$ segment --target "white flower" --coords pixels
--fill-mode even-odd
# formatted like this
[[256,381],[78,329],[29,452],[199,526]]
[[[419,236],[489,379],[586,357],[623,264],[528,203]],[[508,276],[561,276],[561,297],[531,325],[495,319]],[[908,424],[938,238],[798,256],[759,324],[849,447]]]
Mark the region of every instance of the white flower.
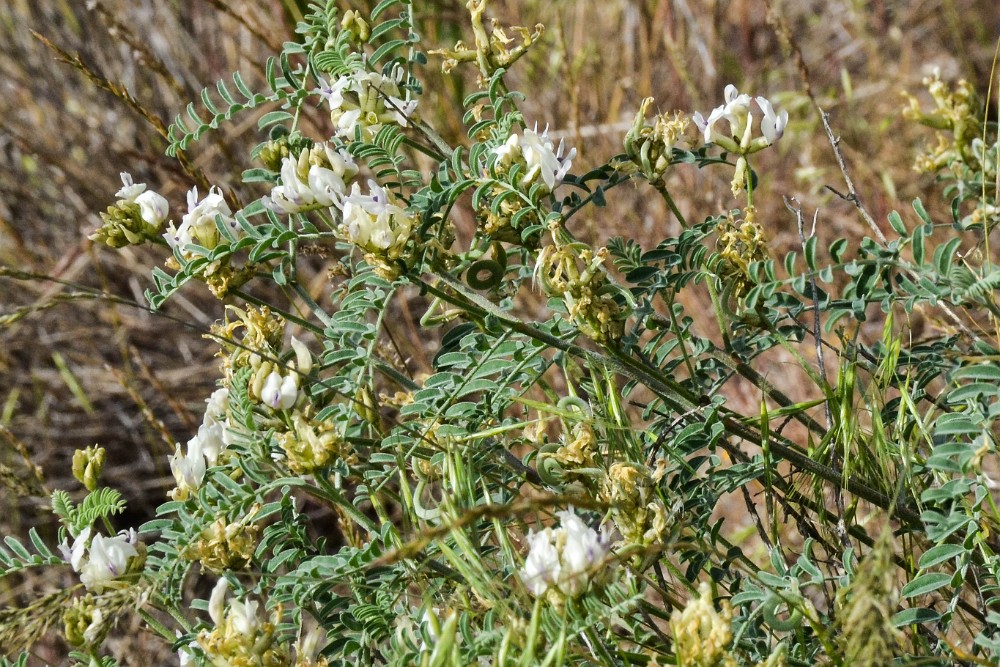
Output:
[[206,471],[206,458],[203,451],[203,441],[196,436],[187,442],[187,455],[182,454],[180,443],[176,447],[175,454],[169,458],[170,467],[175,480],[176,488],[172,495],[176,499],[186,499],[190,493],[200,488]]
[[[699,111],[693,115],[693,120],[701,132],[706,143],[715,143],[727,151],[745,155],[758,151],[770,145],[782,136],[788,117],[787,111],[776,114],[771,104],[766,98],[758,96],[754,98],[763,115],[760,125],[761,138],[753,139],[753,121],[754,115],[751,111],[751,97],[747,94],[742,94],[731,84],[725,87],[725,104],[712,110],[706,119]],[[724,120],[728,123],[728,131],[724,132],[719,127],[719,123]]]
[[83,563],[83,559],[92,530],[88,525],[77,535],[71,549],[66,540],[58,546],[65,560],[70,563],[74,571],[79,572]]
[[245,602],[236,599],[232,599],[229,604],[229,612],[227,615],[227,619],[233,629],[237,632],[245,636],[251,636],[255,634],[260,624],[257,613],[259,602],[255,600],[249,600]]
[[559,529],[547,528],[539,533],[530,533],[528,537],[530,549],[520,576],[530,592],[537,597],[554,587],[567,597],[575,597],[587,590],[594,568],[601,563],[608,553],[607,542],[584,523],[571,509],[557,513],[561,521]]
[[576,148],[571,149],[568,155],[563,157],[564,146],[561,140],[557,151],[553,151],[553,145],[546,132],[539,135],[535,130],[524,130],[521,142],[521,149],[527,168],[527,172],[521,183],[526,185],[540,177],[550,192],[560,183],[570,169],[572,161],[576,154]]
[[523,161],[526,170],[520,182],[524,186],[528,186],[541,180],[549,193],[559,184],[571,168],[572,161],[576,154],[576,148],[571,149],[564,157],[564,145],[561,140],[557,150],[545,131],[540,134],[536,130],[525,129],[522,134],[512,134],[504,144],[492,150],[498,157],[497,166],[505,170],[516,161]]
[[148,224],[155,228],[159,227],[166,218],[169,212],[169,205],[166,199],[154,191],[147,191],[145,184],[133,182],[133,178],[128,172],[120,172],[123,187],[115,195],[126,202],[137,204],[140,208],[141,218]]
[[234,631],[246,637],[254,635],[260,627],[260,622],[257,616],[259,602],[255,600],[249,600],[245,602],[235,599],[229,601],[227,610],[226,599],[229,588],[229,581],[223,577],[217,582],[210,597],[208,608],[210,618],[218,628],[222,628]]
[[[300,180],[297,174],[300,158],[293,156],[283,158],[280,173],[281,184],[274,187],[271,194],[271,200],[277,208],[287,213],[295,213],[310,205],[315,203],[315,198],[308,184]],[[307,154],[303,153],[301,157],[304,161]]]
[[520,135],[514,133],[509,136],[507,141],[502,145],[493,149],[493,153],[498,156],[497,165],[503,168],[507,168],[516,160],[521,157],[520,140]]
[[763,117],[761,121],[761,132],[769,145],[781,138],[788,121],[788,113],[785,109],[779,114],[776,115],[771,102],[762,96],[759,96],[755,98],[758,105],[763,113]]
[[90,543],[87,562],[79,569],[81,581],[87,589],[100,593],[108,582],[124,574],[127,570],[129,559],[138,555],[135,545],[138,541],[134,528],[127,531],[123,531],[114,537],[106,537],[96,533]]
[[164,236],[171,248],[179,246],[183,249],[186,245],[194,243],[209,249],[215,248],[219,242],[219,233],[216,223],[216,216],[220,216],[224,224],[228,224],[235,235],[241,235],[242,229],[236,221],[220,190],[216,187],[212,187],[208,195],[199,201],[196,186],[188,194],[189,212],[183,216],[181,226],[175,229],[171,224]]
[[321,86],[317,91],[330,105],[331,119],[337,128],[337,135],[352,141],[356,135],[356,129],[360,126],[363,139],[370,139],[385,123],[394,123],[406,128],[418,101],[403,99],[399,84],[405,74],[402,69],[398,69],[391,77],[374,72],[358,71],[342,77],[332,84],[320,81]]
[[[752,118],[750,114],[750,105],[751,99],[748,94],[740,94],[735,86],[731,84],[726,86],[724,93],[725,104],[712,110],[706,120],[699,111],[692,116],[696,125],[702,133],[706,143],[716,143],[728,151],[739,152],[739,144],[747,134]],[[728,132],[724,132],[717,127],[718,123],[723,120],[728,123]]]
[[228,443],[227,431],[229,427],[229,421],[227,415],[229,391],[225,388],[218,388],[206,401],[206,409],[204,414],[203,421],[198,430],[197,437],[200,441],[203,453],[209,466],[216,465],[219,456],[226,447]]
[[117,198],[130,202],[135,202],[137,197],[146,190],[146,184],[134,184],[132,175],[126,172],[121,172],[120,175],[123,186],[116,194]]
[[539,533],[528,534],[528,541],[530,549],[523,569],[520,574],[523,581],[530,592],[537,597],[544,594],[549,587],[556,584],[559,580],[562,567],[560,562],[559,553],[553,540],[553,536],[550,529],[546,529]]
[[169,212],[169,205],[166,199],[154,191],[147,191],[136,197],[135,202],[140,208],[140,214],[143,220],[150,225],[157,228],[165,221]]
[[265,380],[261,393],[261,402],[276,410],[287,410],[294,406],[298,396],[298,387],[295,373],[290,373],[284,377],[277,371],[272,371]]

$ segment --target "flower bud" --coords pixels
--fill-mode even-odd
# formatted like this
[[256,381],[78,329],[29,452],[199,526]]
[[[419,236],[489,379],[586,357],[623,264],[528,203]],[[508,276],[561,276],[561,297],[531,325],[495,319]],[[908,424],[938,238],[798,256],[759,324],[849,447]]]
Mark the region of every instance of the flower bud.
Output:
[[95,445],[84,449],[75,451],[72,462],[72,471],[74,478],[81,482],[88,491],[93,491],[97,488],[99,479],[103,469],[106,453],[104,448]]
[[357,41],[367,41],[370,35],[370,29],[368,24],[361,16],[360,12],[353,10],[348,10],[345,14],[341,22],[341,28],[346,31],[351,32]]

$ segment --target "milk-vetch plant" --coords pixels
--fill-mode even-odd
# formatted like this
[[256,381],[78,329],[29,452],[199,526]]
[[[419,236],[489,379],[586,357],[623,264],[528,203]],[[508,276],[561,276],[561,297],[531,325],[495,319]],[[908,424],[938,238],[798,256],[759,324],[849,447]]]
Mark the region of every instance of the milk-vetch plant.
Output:
[[[315,3],[290,44],[265,64],[267,91],[252,91],[239,75],[206,91],[170,129],[170,155],[250,110],[259,110],[259,137],[242,178],[257,198],[240,204],[220,187],[190,192],[183,212],[129,175],[92,239],[114,248],[149,243],[163,249],[164,268],[154,268],[147,300],[154,311],[183,289],[209,289],[221,302],[210,337],[219,344],[219,388],[207,398],[202,422],[168,460],[176,485],[154,519],[141,526],[120,525],[121,494],[100,484],[103,449],[79,451],[73,471],[88,493],[76,504],[65,490],[51,498],[63,528],[61,553],[32,532],[29,546],[9,537],[0,554],[3,575],[29,567],[72,568],[81,583],[26,610],[0,615],[0,642],[11,658],[57,624],[82,664],[115,664],[102,648],[117,616],[131,607],[178,653],[178,664],[231,665],[870,665],[935,660],[964,664],[996,660],[997,509],[991,492],[1000,401],[995,270],[989,243],[996,203],[996,126],[983,120],[966,85],[954,94],[931,82],[939,112],[910,112],[955,139],[921,163],[953,178],[955,220],[936,224],[917,200],[912,221],[891,214],[892,240],[864,239],[856,248],[803,225],[803,211],[789,204],[802,236],[802,252],[773,258],[754,201],[777,195],[758,188],[754,156],[783,139],[791,121],[767,99],[726,86],[722,104],[707,114],[665,113],[649,118],[653,100],[642,101],[621,153],[581,174],[576,153],[524,115],[504,75],[528,49],[543,48],[542,30],[486,22],[487,0],[469,0],[470,40],[430,54],[452,77],[471,69],[479,87],[462,102],[467,140],[447,142],[419,102],[431,68],[414,25],[414,2],[383,0],[366,13]],[[599,248],[581,238],[579,221],[627,182],[663,199],[679,225],[664,220],[662,241],[651,249],[620,237]],[[693,166],[732,170],[730,208],[685,220],[671,196],[671,174]],[[417,372],[394,335],[400,295],[421,296],[420,335],[436,342],[430,372]],[[772,350],[794,360],[810,387],[794,387],[764,373]],[[682,295],[703,290],[713,303],[709,320],[686,313]],[[753,535],[742,535],[716,510],[743,506]],[[920,315],[932,323],[923,339],[911,341],[897,323]],[[302,113],[317,108],[330,115],[321,135],[308,136]],[[735,392],[750,393],[760,409],[744,415],[726,402]],[[870,341],[857,324],[880,313],[883,335]],[[477,222],[470,241],[454,227],[458,209]],[[316,256],[328,277],[321,285],[305,277]],[[881,640],[875,648],[859,640],[874,631]]]

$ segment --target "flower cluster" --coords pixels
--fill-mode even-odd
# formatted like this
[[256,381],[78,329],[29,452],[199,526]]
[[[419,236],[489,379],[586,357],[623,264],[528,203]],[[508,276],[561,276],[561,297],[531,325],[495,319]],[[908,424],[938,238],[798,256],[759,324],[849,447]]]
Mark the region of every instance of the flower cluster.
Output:
[[80,580],[88,590],[98,593],[109,587],[113,587],[115,579],[141,566],[141,559],[135,560],[139,555],[137,534],[134,529],[123,531],[113,537],[107,537],[95,532],[88,526],[75,537],[72,547],[66,541],[60,547],[63,557],[80,576]]
[[531,532],[527,538],[530,549],[520,576],[530,593],[536,597],[541,596],[552,590],[570,598],[577,597],[586,591],[596,569],[600,567],[608,552],[607,542],[594,530],[586,525],[571,509],[557,513],[561,523],[559,528],[547,528],[539,532]]
[[88,238],[115,248],[141,244],[148,240],[156,237],[169,212],[169,206],[167,200],[156,192],[146,189],[146,184],[136,184],[130,174],[122,171],[121,176],[123,186],[117,193],[118,200],[100,215],[104,224]]
[[175,453],[169,460],[172,473],[175,479],[176,487],[171,493],[171,497],[176,500],[185,500],[201,486],[207,467],[216,465],[221,454],[229,444],[230,421],[227,415],[228,409],[228,390],[220,387],[206,401],[207,405],[203,419],[196,435],[187,442],[185,454],[181,450],[181,444],[177,444]]
[[576,149],[572,148],[564,155],[564,144],[561,140],[557,150],[545,130],[540,135],[536,129],[526,129],[520,134],[512,133],[504,144],[494,149],[496,160],[494,167],[497,172],[508,173],[515,165],[521,168],[520,184],[527,188],[539,183],[543,184],[545,192],[552,192],[561,182],[571,167],[573,159],[576,155]]
[[214,572],[220,573],[227,569],[238,570],[247,566],[252,559],[258,543],[260,527],[252,521],[258,509],[252,509],[239,522],[229,523],[222,517],[218,518],[202,531],[197,540],[183,551],[184,558],[198,562],[205,568]]
[[273,188],[270,198],[271,207],[286,213],[295,213],[306,210],[329,207],[340,204],[347,191],[346,183],[358,173],[358,168],[352,156],[344,150],[325,143],[300,152],[297,157],[290,155],[281,159],[280,184]]
[[689,667],[735,667],[738,663],[728,648],[732,640],[732,629],[731,624],[733,612],[728,602],[723,601],[718,611],[713,604],[711,587],[703,581],[699,586],[699,595],[691,599],[682,611],[673,611],[669,624],[673,637],[677,664]]
[[95,445],[84,449],[75,451],[72,460],[72,472],[75,479],[83,484],[88,491],[93,491],[97,488],[99,479],[103,471],[106,455],[106,449]]
[[400,205],[391,192],[381,187],[374,180],[368,180],[368,194],[363,194],[357,183],[353,184],[351,192],[343,201],[341,235],[364,251],[366,260],[384,275],[391,276],[398,270],[393,264],[404,256],[407,243],[416,225],[415,215]]
[[[211,631],[202,631],[197,638],[197,645],[204,651],[209,663],[218,667],[234,667],[244,665],[256,665],[260,667],[276,667],[288,665],[290,660],[287,647],[274,641],[275,627],[279,619],[278,612],[271,621],[263,621],[258,617],[259,601],[250,599],[243,601],[236,598],[225,601],[229,590],[229,581],[222,577],[214,589],[209,602],[209,614],[216,627]],[[182,663],[186,660],[191,661],[190,651],[182,649]]]
[[98,605],[93,595],[88,594],[74,599],[71,606],[63,613],[64,638],[73,646],[99,646],[110,628],[111,619],[106,618],[102,610]]
[[361,140],[370,141],[384,124],[397,124],[402,127],[406,127],[417,106],[417,101],[405,99],[400,89],[401,80],[404,73],[402,69],[397,69],[392,76],[361,70],[342,77],[330,85],[321,80],[321,86],[317,91],[329,104],[331,111],[331,119],[337,129],[335,134],[351,142],[360,136]]
[[668,516],[667,509],[662,500],[654,492],[653,480],[646,468],[633,463],[617,462],[609,467],[603,480],[599,498],[610,506],[614,522],[626,543],[649,544],[655,541],[661,540],[668,527]]
[[[760,136],[753,138],[753,115],[751,105],[751,95],[741,94],[735,86],[730,84],[726,86],[724,93],[725,103],[711,111],[707,119],[699,112],[693,113],[693,120],[707,143],[714,143],[731,152],[743,155],[759,151],[769,146],[782,137],[788,120],[787,110],[776,114],[771,102],[762,96],[754,98],[762,115],[759,127]],[[728,123],[728,132],[723,132],[718,125],[722,120]]]
[[571,320],[580,331],[597,342],[606,343],[620,339],[624,330],[624,322],[629,313],[614,300],[618,290],[610,283],[602,266],[608,256],[607,248],[593,249],[587,244],[573,240],[556,220],[549,225],[554,244],[545,247],[539,255],[535,270],[535,277],[544,295],[561,299]]

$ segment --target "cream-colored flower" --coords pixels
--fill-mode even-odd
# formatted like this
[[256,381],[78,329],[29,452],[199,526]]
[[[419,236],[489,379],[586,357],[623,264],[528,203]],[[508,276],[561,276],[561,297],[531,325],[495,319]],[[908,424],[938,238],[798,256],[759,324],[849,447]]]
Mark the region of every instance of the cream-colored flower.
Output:
[[343,204],[343,220],[341,230],[348,240],[367,252],[385,255],[391,257],[399,253],[405,246],[415,225],[414,216],[396,203],[392,195],[374,181],[369,180],[369,194],[365,195],[355,183],[350,194],[346,197]]
[[199,489],[203,481],[207,467],[201,439],[196,436],[187,442],[186,453],[182,453],[181,445],[177,443],[175,454],[169,458],[171,471],[175,479],[175,488],[171,493],[171,497],[176,500],[186,500],[191,494]]
[[669,624],[673,637],[675,653],[677,657],[677,664],[687,667],[736,667],[737,663],[728,648],[732,640],[732,609],[728,602],[721,603],[719,611],[714,608],[710,584],[703,582],[698,587],[699,595],[691,599],[682,611],[673,611]]
[[352,156],[342,149],[337,149],[329,144],[319,144],[308,150],[304,150],[297,156],[288,156],[282,159],[280,174],[280,184],[274,187],[270,196],[270,201],[273,208],[286,213],[292,213],[319,207],[339,206],[347,191],[347,182],[359,172]]

